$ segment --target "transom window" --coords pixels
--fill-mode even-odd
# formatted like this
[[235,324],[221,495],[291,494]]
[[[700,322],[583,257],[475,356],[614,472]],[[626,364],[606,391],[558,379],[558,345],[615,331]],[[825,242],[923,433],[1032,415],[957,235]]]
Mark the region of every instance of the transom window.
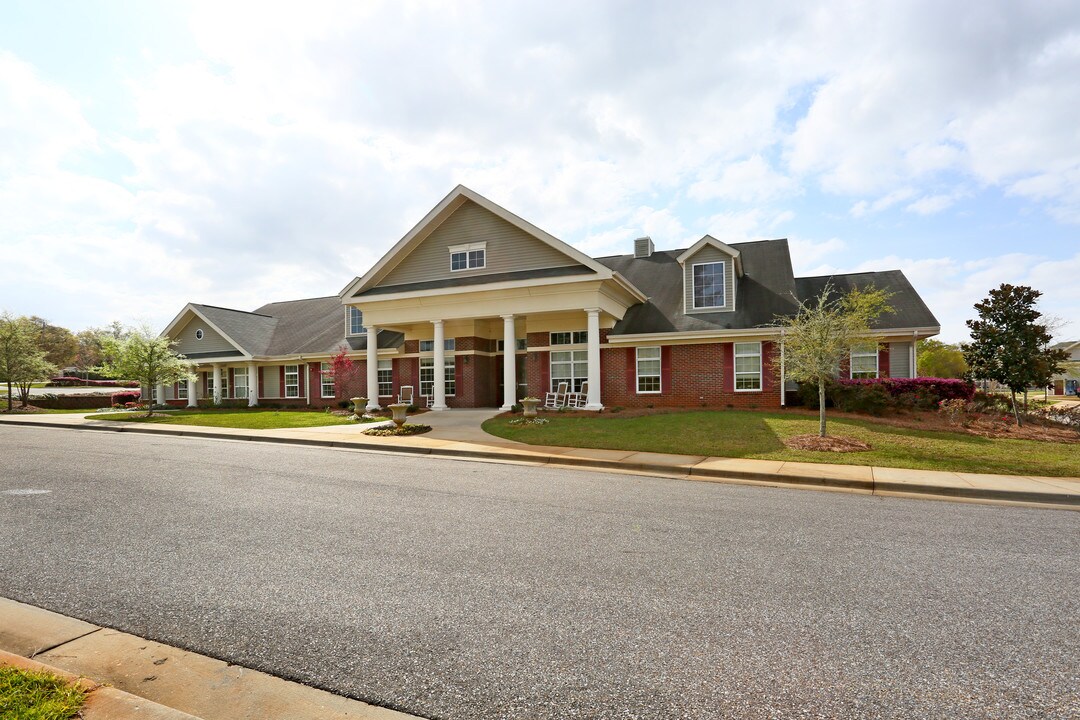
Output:
[[877,378],[879,375],[878,358],[878,349],[876,344],[864,344],[852,348],[850,358],[850,374],[851,378]]
[[756,391],[762,389],[762,367],[761,342],[734,343],[734,374],[736,391]]
[[336,394],[334,380],[332,373],[332,368],[330,362],[322,362],[320,366],[321,382],[321,398],[334,398]]
[[378,392],[380,397],[386,397],[393,395],[392,384],[392,359],[379,359],[377,366],[377,372]]
[[[519,338],[515,340],[515,347],[516,351],[527,351],[527,340],[524,338]],[[505,348],[505,340],[497,340],[497,352],[503,352]]]
[[[419,340],[419,352],[432,352],[434,349],[434,340]],[[444,351],[456,351],[456,338],[448,338],[444,340]]]
[[362,312],[357,308],[351,305],[348,309],[349,335],[360,335],[365,333],[362,321]]
[[486,267],[486,243],[472,243],[472,244],[453,246],[449,248],[451,263],[451,270],[455,271],[475,269],[481,269]]
[[636,351],[637,393],[661,393],[661,347],[638,347]]
[[556,391],[560,382],[567,382],[571,390],[575,392],[580,392],[582,384],[587,380],[588,368],[588,350],[574,350],[572,351],[556,351],[550,353],[550,369],[551,391]]
[[586,344],[588,339],[588,335],[587,331],[566,331],[562,332],[550,332],[550,345],[559,345]]
[[[421,357],[420,362],[420,394],[426,397],[434,397],[434,357]],[[444,370],[445,392],[446,396],[454,396],[456,392],[455,369],[455,358],[451,356],[444,359]]]
[[725,262],[720,262],[694,264],[692,269],[693,281],[693,305],[694,309],[722,307],[725,305]]
[[285,365],[285,397],[290,398],[299,397],[299,369],[297,365]]

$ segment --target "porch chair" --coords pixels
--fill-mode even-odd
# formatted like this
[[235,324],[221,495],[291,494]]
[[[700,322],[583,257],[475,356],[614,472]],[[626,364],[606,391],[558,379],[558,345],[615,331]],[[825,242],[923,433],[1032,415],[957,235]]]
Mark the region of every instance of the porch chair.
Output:
[[408,385],[403,385],[399,387],[398,403],[412,405],[414,404],[414,386]]
[[565,405],[568,393],[569,383],[565,381],[560,381],[555,392],[546,392],[544,400],[544,408],[558,408]]
[[572,408],[583,408],[587,405],[588,391],[588,381],[583,381],[580,391],[571,392],[567,393],[565,405]]

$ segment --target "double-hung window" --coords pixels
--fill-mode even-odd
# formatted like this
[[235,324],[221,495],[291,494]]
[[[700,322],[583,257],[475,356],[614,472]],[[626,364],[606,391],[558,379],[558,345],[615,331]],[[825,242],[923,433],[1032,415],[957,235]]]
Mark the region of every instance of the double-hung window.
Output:
[[321,388],[321,398],[334,398],[336,394],[334,380],[332,372],[332,365],[328,362],[322,362],[320,366]]
[[378,359],[377,370],[378,391],[379,397],[387,397],[393,395],[392,384],[392,359]]
[[182,380],[177,383],[176,399],[188,399],[188,380]]
[[878,349],[876,344],[864,344],[852,347],[850,357],[850,378],[875,378],[879,377],[878,356]]
[[693,309],[716,308],[725,307],[725,262],[720,262],[694,264],[692,269],[693,285]]
[[285,398],[296,398],[300,396],[299,385],[299,370],[298,365],[285,365]]
[[[421,357],[420,362],[420,394],[427,397],[434,397],[434,357]],[[444,373],[445,393],[447,397],[456,395],[455,364],[455,357],[444,357]]]
[[233,370],[233,389],[235,398],[247,398],[248,394],[248,372],[247,368],[237,368]]
[[661,393],[661,347],[637,347],[636,353],[637,393]]
[[557,391],[560,382],[567,382],[571,391],[580,392],[583,383],[588,379],[588,355],[587,350],[568,350],[566,351],[551,351],[550,356],[550,369],[551,391]]
[[348,317],[349,335],[361,335],[365,333],[362,320],[362,312],[357,308],[353,306],[348,306]]
[[760,342],[734,343],[734,378],[736,391],[757,391],[762,389],[762,358]]
[[486,267],[486,242],[450,246],[451,271],[481,269]]

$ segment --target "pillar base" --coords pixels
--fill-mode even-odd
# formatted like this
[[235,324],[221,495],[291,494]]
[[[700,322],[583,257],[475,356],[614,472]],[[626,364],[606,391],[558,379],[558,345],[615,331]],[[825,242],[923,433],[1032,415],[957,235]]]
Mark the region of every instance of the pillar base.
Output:
[[585,405],[582,409],[590,411],[594,411],[598,412],[603,410],[604,408],[603,404],[596,403],[598,404],[589,404]]

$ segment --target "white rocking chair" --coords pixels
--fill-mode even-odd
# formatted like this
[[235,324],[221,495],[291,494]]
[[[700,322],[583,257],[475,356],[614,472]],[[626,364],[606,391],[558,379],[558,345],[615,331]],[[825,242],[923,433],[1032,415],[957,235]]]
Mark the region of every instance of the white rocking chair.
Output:
[[552,392],[546,392],[544,400],[544,408],[558,408],[565,405],[569,386],[568,382],[562,381],[558,383],[556,391]]
[[583,408],[587,405],[588,393],[588,381],[583,381],[580,391],[570,392],[566,394],[565,405],[572,408]]
[[399,387],[398,403],[412,405],[414,404],[414,386],[408,385],[404,385]]

